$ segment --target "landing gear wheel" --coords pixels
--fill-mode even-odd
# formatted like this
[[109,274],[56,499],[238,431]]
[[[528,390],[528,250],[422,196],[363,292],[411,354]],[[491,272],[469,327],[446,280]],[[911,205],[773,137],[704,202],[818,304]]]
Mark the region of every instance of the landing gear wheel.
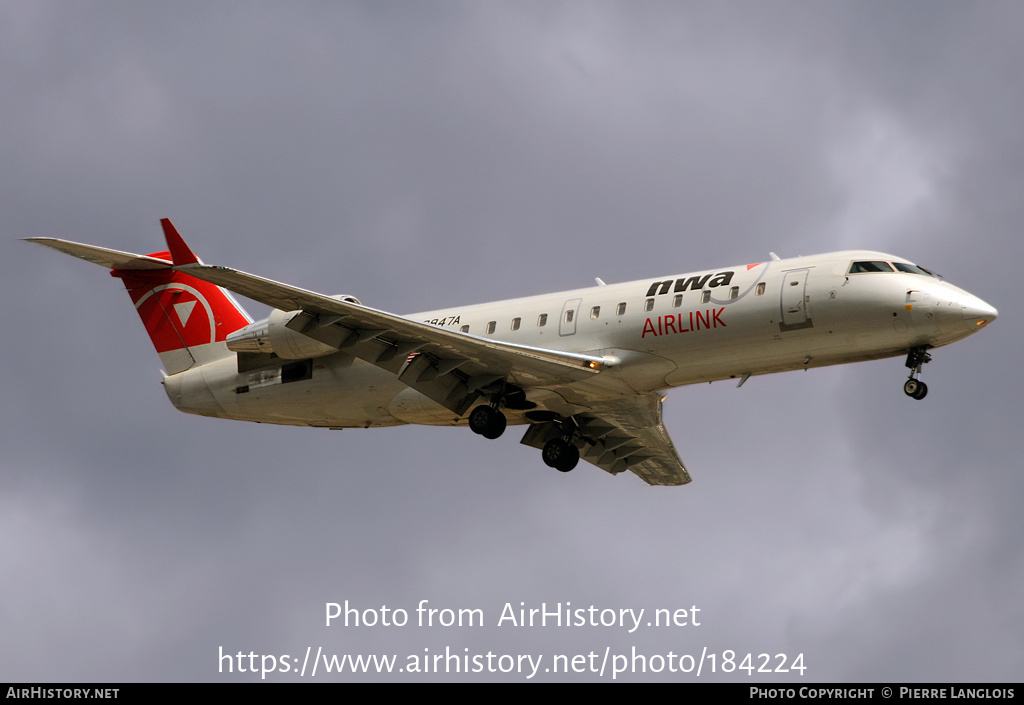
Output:
[[480,405],[473,409],[469,415],[468,422],[472,431],[489,439],[495,439],[501,436],[507,425],[506,417],[497,409],[488,405]]
[[905,366],[911,370],[909,378],[904,385],[904,393],[916,400],[921,400],[927,395],[927,385],[916,378],[921,372],[923,365],[927,363],[931,360],[931,356],[927,351],[930,346],[919,346],[909,350]]
[[567,441],[561,438],[553,438],[546,443],[542,451],[542,459],[546,465],[562,472],[569,472],[576,466],[579,460],[579,450],[573,445]]
[[921,400],[926,396],[928,389],[925,383],[915,379],[908,379],[904,385],[904,393],[916,400]]

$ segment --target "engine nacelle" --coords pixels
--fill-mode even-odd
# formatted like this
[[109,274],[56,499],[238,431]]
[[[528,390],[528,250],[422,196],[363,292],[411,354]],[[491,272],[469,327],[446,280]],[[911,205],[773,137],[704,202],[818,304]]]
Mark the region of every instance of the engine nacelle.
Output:
[[227,336],[226,343],[229,350],[242,353],[273,353],[284,359],[302,359],[322,356],[338,352],[337,348],[318,341],[286,327],[287,323],[302,312],[273,310],[267,319],[261,320],[244,327]]

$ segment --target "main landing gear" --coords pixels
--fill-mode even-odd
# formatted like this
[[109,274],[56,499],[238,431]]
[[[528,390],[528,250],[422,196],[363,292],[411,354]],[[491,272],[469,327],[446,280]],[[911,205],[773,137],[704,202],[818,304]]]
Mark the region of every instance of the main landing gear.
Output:
[[495,439],[501,436],[506,428],[507,422],[506,418],[496,405],[479,405],[472,410],[468,418],[468,423],[472,431],[489,439]]
[[502,407],[515,410],[529,410],[535,408],[536,404],[527,400],[525,393],[521,388],[499,381],[489,386],[485,392],[491,395],[489,403],[480,405],[472,409],[467,420],[472,431],[489,439],[495,439],[501,436],[505,430],[507,423],[506,416],[501,412]]
[[542,458],[545,464],[561,472],[570,472],[577,464],[580,457],[579,450],[568,440],[562,437],[556,437],[547,441],[542,450]]
[[916,400],[920,400],[924,398],[928,391],[927,385],[916,377],[921,373],[922,366],[931,360],[931,355],[927,352],[928,346],[919,346],[909,350],[905,366],[911,370],[908,380],[904,383],[904,393]]
[[[569,472],[579,463],[580,451],[573,442],[574,427],[571,420],[567,419],[560,423],[558,429],[559,435],[549,438],[542,447],[542,459],[546,465],[562,472]],[[495,439],[502,435],[507,425],[507,419],[500,409],[501,402],[506,398],[496,396],[490,403],[477,406],[470,413],[467,420],[472,431],[489,439]],[[509,407],[514,408],[523,406],[512,397],[512,403],[518,405]]]

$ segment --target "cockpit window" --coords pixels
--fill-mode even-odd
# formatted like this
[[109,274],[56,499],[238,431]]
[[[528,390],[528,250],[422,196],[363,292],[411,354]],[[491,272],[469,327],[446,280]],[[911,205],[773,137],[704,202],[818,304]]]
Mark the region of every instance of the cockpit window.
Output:
[[849,273],[882,272],[891,272],[895,271],[903,273],[909,273],[933,277],[939,279],[943,278],[938,275],[920,266],[904,262],[870,261],[855,261],[850,265]]
[[923,275],[937,277],[935,274],[921,267],[908,263],[894,262],[892,263],[898,271],[903,272]]
[[856,261],[852,263],[849,273],[876,272],[892,272],[893,270],[889,263],[884,261]]

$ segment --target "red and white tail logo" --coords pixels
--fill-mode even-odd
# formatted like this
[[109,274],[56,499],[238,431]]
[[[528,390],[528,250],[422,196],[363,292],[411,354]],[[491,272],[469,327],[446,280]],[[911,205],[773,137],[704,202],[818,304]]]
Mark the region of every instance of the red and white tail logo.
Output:
[[[172,270],[115,270],[110,274],[122,279],[140,317],[169,374],[174,374],[194,365],[229,355],[222,343],[230,333],[252,322],[250,318],[225,291],[214,285]],[[148,256],[171,261],[170,252],[158,252]]]
[[169,374],[174,374],[204,363],[234,356],[224,342],[229,334],[251,323],[251,319],[229,293],[215,285],[197,279],[174,269],[200,263],[199,259],[186,244],[170,220],[165,218],[160,223],[169,250],[147,256],[53,238],[29,238],[34,242],[110,269],[111,275],[122,280]]

